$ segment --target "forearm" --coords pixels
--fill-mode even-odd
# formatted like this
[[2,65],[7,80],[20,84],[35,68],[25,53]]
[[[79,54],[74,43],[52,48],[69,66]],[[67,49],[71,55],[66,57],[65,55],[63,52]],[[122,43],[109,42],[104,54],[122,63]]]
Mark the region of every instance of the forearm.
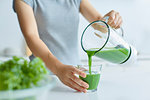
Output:
[[27,43],[27,44],[34,55],[41,58],[45,63],[48,68],[55,74],[56,74],[57,68],[61,63],[61,62],[56,59],[56,58],[50,51],[43,41],[39,38],[37,25],[36,22],[32,8],[28,5],[20,0],[15,0],[15,7],[19,22],[22,32]]
[[94,21],[102,19],[104,17],[90,4],[88,0],[82,0],[80,6],[80,11],[81,13],[90,23]]
[[27,44],[34,55],[34,56],[39,57],[43,60],[48,68],[55,74],[56,74],[57,67],[61,64],[63,64],[61,62],[57,60],[57,58],[53,55],[45,44],[39,37],[35,36],[24,36],[26,40]]

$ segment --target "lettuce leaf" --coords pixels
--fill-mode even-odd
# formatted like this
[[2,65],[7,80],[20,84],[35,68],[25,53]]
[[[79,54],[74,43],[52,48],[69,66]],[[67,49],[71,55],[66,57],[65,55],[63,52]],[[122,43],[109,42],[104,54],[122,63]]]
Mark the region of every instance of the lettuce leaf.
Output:
[[22,89],[31,88],[35,86],[39,86],[41,84],[38,84],[48,73],[47,69],[46,69],[43,61],[39,58],[35,58],[33,61],[29,62],[25,59],[21,57],[17,57],[15,55],[12,59],[4,62],[0,62],[0,90],[15,90]]

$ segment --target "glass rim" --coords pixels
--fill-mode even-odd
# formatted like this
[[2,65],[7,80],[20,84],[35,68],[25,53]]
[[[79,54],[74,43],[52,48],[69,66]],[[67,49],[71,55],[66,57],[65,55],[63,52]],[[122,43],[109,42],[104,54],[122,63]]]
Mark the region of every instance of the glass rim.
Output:
[[[94,71],[94,74],[100,74],[102,73],[102,66],[95,66],[90,68],[94,68],[94,69],[91,69],[91,70],[92,74]],[[77,66],[76,68],[86,73],[86,74],[89,73],[89,66],[84,66],[86,67],[82,66]],[[95,69],[95,68],[96,68],[97,69]],[[96,72],[97,73],[95,73],[95,72]]]
[[[81,65],[83,64],[80,64],[75,67],[83,67],[81,66],[85,67],[89,67],[89,65],[87,64]],[[93,65],[93,63],[91,67],[96,67],[97,66],[102,67],[103,65],[104,64]]]
[[[95,68],[100,67],[97,69],[99,69],[101,73],[102,69],[102,64],[98,65],[92,65],[91,68]],[[83,68],[87,68],[85,69],[89,68],[89,65],[77,65],[76,68],[78,69]]]

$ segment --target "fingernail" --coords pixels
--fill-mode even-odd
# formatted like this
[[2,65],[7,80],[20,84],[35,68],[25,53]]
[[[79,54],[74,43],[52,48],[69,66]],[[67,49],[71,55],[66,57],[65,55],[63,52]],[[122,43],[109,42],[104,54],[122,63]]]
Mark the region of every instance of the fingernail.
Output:
[[89,85],[85,84],[83,87],[87,89],[89,88]]
[[84,72],[82,77],[85,78],[86,78],[86,74]]
[[89,85],[87,83],[86,88],[89,88]]
[[84,83],[84,87],[87,88],[89,88],[89,85],[86,83]]
[[86,90],[82,91],[85,93],[88,91]]

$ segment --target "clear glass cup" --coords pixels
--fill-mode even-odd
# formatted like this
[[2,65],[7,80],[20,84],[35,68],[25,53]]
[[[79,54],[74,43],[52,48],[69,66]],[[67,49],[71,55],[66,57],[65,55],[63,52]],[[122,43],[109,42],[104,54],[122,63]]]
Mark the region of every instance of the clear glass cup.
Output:
[[78,65],[78,67],[77,68],[86,73],[86,78],[84,78],[80,76],[78,77],[81,79],[85,82],[89,84],[89,89],[88,87],[87,92],[93,92],[97,91],[98,84],[99,84],[101,73],[102,65],[92,65],[91,68],[91,75],[89,72],[89,66],[87,65]]

